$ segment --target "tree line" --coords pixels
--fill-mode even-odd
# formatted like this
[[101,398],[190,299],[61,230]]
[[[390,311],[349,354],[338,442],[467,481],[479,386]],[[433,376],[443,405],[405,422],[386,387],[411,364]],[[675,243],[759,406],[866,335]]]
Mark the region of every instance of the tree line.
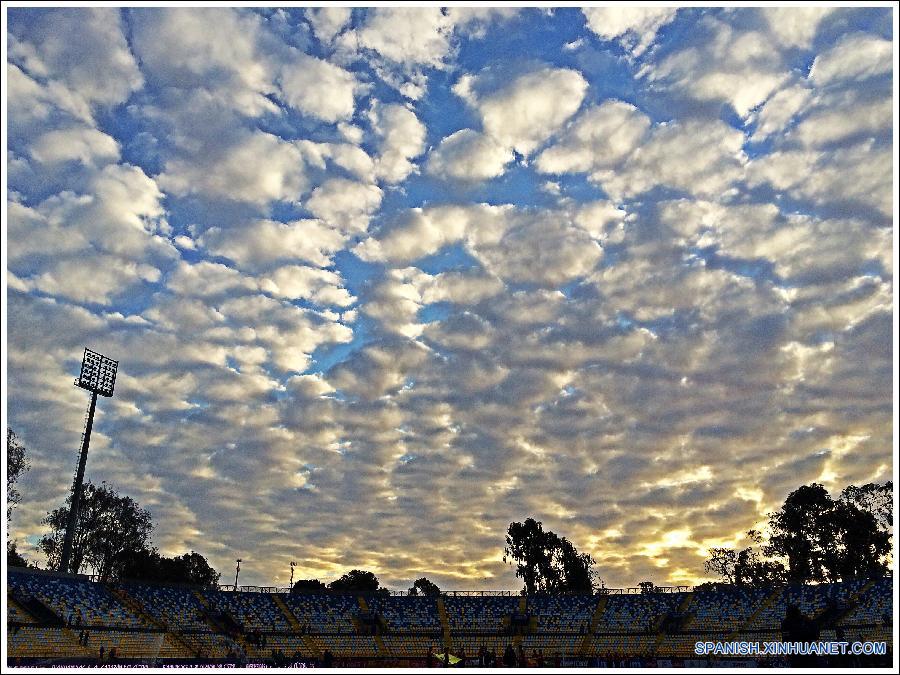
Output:
[[750,530],[747,535],[751,545],[742,549],[712,548],[704,567],[706,573],[718,575],[723,583],[739,586],[754,586],[790,583],[802,584],[877,578],[887,574],[891,564],[893,513],[893,484],[889,481],[883,484],[872,483],[861,486],[847,486],[836,499],[819,483],[802,486],[789,494],[781,508],[769,515],[765,531]]

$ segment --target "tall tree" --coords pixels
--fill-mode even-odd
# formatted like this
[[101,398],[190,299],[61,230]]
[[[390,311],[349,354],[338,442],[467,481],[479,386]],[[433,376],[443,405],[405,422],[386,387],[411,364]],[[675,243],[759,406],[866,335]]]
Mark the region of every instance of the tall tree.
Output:
[[360,593],[375,592],[381,590],[377,576],[373,572],[354,569],[327,585],[331,590],[341,592],[355,592]]
[[22,474],[28,471],[30,467],[28,460],[25,446],[19,442],[18,437],[12,429],[8,427],[7,432],[7,474],[6,478],[7,490],[7,520],[10,519],[13,507],[19,503],[21,496],[17,488],[17,483]]
[[842,491],[839,500],[853,505],[862,511],[872,514],[881,530],[891,532],[893,527],[893,484],[891,480],[883,484],[870,483],[859,487],[852,485],[848,486]]
[[823,486],[815,483],[801,487],[790,493],[779,510],[768,516],[768,540],[764,545],[762,534],[752,529],[748,534],[753,545],[739,551],[718,548],[712,549],[705,565],[706,571],[718,574],[724,581],[738,585],[766,585],[788,581],[796,583],[824,582],[877,577],[887,573],[891,548],[892,508],[893,495],[891,481],[882,485],[848,486],[837,500],[832,499]]
[[28,561],[17,551],[17,543],[15,542],[8,542],[7,547],[7,563],[8,567],[28,567]]
[[327,586],[321,581],[313,579],[309,579],[307,580],[299,580],[295,582],[291,590],[291,594],[315,594],[327,592]]
[[193,551],[184,555],[170,558],[162,556],[155,550],[124,551],[117,561],[118,577],[135,580],[191,584],[212,588],[218,584],[220,574],[213,569],[202,555]]
[[[79,571],[86,566],[92,568],[104,581],[118,576],[126,554],[148,549],[152,527],[151,514],[129,497],[120,495],[104,482],[99,487],[89,481],[84,484],[82,498],[72,544],[72,562],[74,570]],[[48,567],[58,568],[71,500],[71,494],[64,505],[49,513],[42,523],[49,526],[51,531],[41,539],[40,546],[47,558]]]
[[409,590],[409,595],[415,596],[434,597],[440,596],[441,590],[437,585],[425,577],[423,577],[416,580],[413,585]]
[[589,554],[579,554],[573,544],[564,537],[560,537],[551,531],[544,531],[541,522],[529,518],[521,523],[511,522],[507,532],[503,561],[516,565],[516,576],[523,579],[525,594],[593,593],[595,577],[593,570],[594,561]]
[[543,589],[545,585],[542,573],[548,566],[548,535],[543,531],[542,523],[531,518],[527,518],[523,523],[514,522],[510,524],[507,533],[503,561],[511,563],[516,562],[516,576],[523,579],[525,595],[533,595]]
[[825,548],[831,544],[823,525],[826,517],[833,510],[833,503],[828,493],[822,485],[814,483],[799,488],[788,495],[781,509],[771,514],[769,518],[770,538],[764,550],[767,556],[787,559],[787,581],[800,583],[825,581],[824,556]]

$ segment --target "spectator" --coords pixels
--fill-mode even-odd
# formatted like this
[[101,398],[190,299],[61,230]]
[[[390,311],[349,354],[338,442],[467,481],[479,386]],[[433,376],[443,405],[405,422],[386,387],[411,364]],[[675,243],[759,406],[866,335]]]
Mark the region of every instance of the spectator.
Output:
[[503,661],[504,666],[509,667],[516,667],[516,657],[512,646],[509,642],[504,652]]

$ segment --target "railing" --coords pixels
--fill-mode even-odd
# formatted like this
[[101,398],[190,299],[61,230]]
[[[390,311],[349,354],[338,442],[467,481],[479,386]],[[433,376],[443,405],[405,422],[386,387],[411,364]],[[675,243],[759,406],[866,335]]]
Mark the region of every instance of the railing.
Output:
[[[595,590],[594,595],[635,595],[649,593],[668,593],[691,592],[694,588],[685,584],[680,586],[657,586],[650,589],[646,589],[639,587],[615,588],[603,588]],[[522,595],[521,591],[503,590],[444,590],[439,595],[455,597],[517,597]],[[218,590],[228,592],[245,592],[268,593],[290,594],[292,588],[288,587],[246,585],[237,586],[230,584],[219,585]],[[377,592],[382,593],[386,592],[393,597],[415,597],[407,590],[389,590],[385,589]],[[367,595],[376,593],[370,592],[322,590],[323,593],[334,594]],[[565,595],[586,595],[580,593],[562,594]]]
[[291,590],[290,587],[260,586],[247,585],[237,586],[231,584],[223,585],[219,584],[218,588],[220,591],[235,592],[239,591],[243,592],[272,593],[289,594]]

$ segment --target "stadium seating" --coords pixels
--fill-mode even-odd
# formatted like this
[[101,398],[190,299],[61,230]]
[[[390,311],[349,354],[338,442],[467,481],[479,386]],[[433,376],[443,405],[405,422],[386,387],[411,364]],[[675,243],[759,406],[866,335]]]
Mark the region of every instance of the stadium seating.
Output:
[[122,604],[100,584],[74,578],[31,574],[14,574],[9,575],[9,588],[17,598],[35,597],[55,613],[61,620],[74,626],[83,627],[96,626],[130,628],[147,628],[145,622]]
[[7,594],[7,624],[30,624],[34,623],[32,617],[20,609],[15,602],[11,595]]
[[373,597],[368,600],[369,608],[380,615],[384,619],[389,632],[439,632],[441,628],[436,599],[426,597],[413,597],[392,596],[388,597]]
[[124,586],[124,591],[141,605],[148,614],[154,616],[170,629],[181,632],[186,631],[208,631],[210,627],[203,617],[204,609],[192,590],[186,587],[170,586],[158,586],[146,584],[135,584],[131,583]]
[[840,620],[839,625],[849,627],[882,624],[890,624],[889,620],[893,615],[893,598],[891,584],[892,579],[881,579],[874,582],[866,592],[862,593],[856,605]]
[[[619,661],[637,658],[691,659],[697,640],[742,640],[761,642],[781,639],[781,623],[788,605],[795,605],[819,627],[821,639],[892,641],[893,579],[786,587],[779,589],[746,589],[721,586],[690,593],[654,593],[548,597],[445,595],[440,601],[435,598],[328,594],[295,595],[225,591],[173,585],[130,582],[114,587],[71,576],[11,569],[8,574],[7,651],[10,658],[26,663],[59,662],[98,663],[102,647],[103,660],[130,663],[283,663],[320,660],[327,650],[336,658],[381,664],[422,662],[430,650],[438,660],[447,643],[452,655],[475,659],[483,646],[501,658],[508,645],[529,657],[541,653],[545,659],[584,658]],[[524,612],[527,621],[512,620]],[[442,604],[447,622],[442,624]]]
[[480,632],[498,632],[503,626],[503,621],[519,609],[519,598],[511,596],[450,596],[444,600],[451,631]]
[[556,597],[541,597],[527,598],[527,613],[537,618],[537,631],[551,633],[588,632],[593,613],[597,606],[597,599],[592,596],[560,596]]
[[684,593],[647,593],[636,595],[612,595],[608,596],[606,605],[597,625],[596,633],[630,633],[653,632],[662,617],[676,608],[683,599]]
[[285,601],[288,607],[302,627],[306,628],[309,632],[328,633],[343,633],[352,634],[356,631],[353,619],[360,613],[360,606],[356,597],[351,595],[292,595],[286,596]]
[[284,614],[268,593],[250,593],[226,591],[205,591],[204,596],[210,604],[214,608],[228,613],[242,625],[246,630],[265,631],[290,631],[290,626]]
[[406,635],[387,635],[383,636],[382,640],[389,654],[393,656],[408,658],[419,657],[427,655],[430,649],[435,655],[443,651],[443,641],[440,636],[418,635]]
[[702,590],[695,593],[690,608],[690,616],[686,627],[692,630],[736,630],[759,608],[771,591],[764,589],[754,589],[721,587],[714,590]]

